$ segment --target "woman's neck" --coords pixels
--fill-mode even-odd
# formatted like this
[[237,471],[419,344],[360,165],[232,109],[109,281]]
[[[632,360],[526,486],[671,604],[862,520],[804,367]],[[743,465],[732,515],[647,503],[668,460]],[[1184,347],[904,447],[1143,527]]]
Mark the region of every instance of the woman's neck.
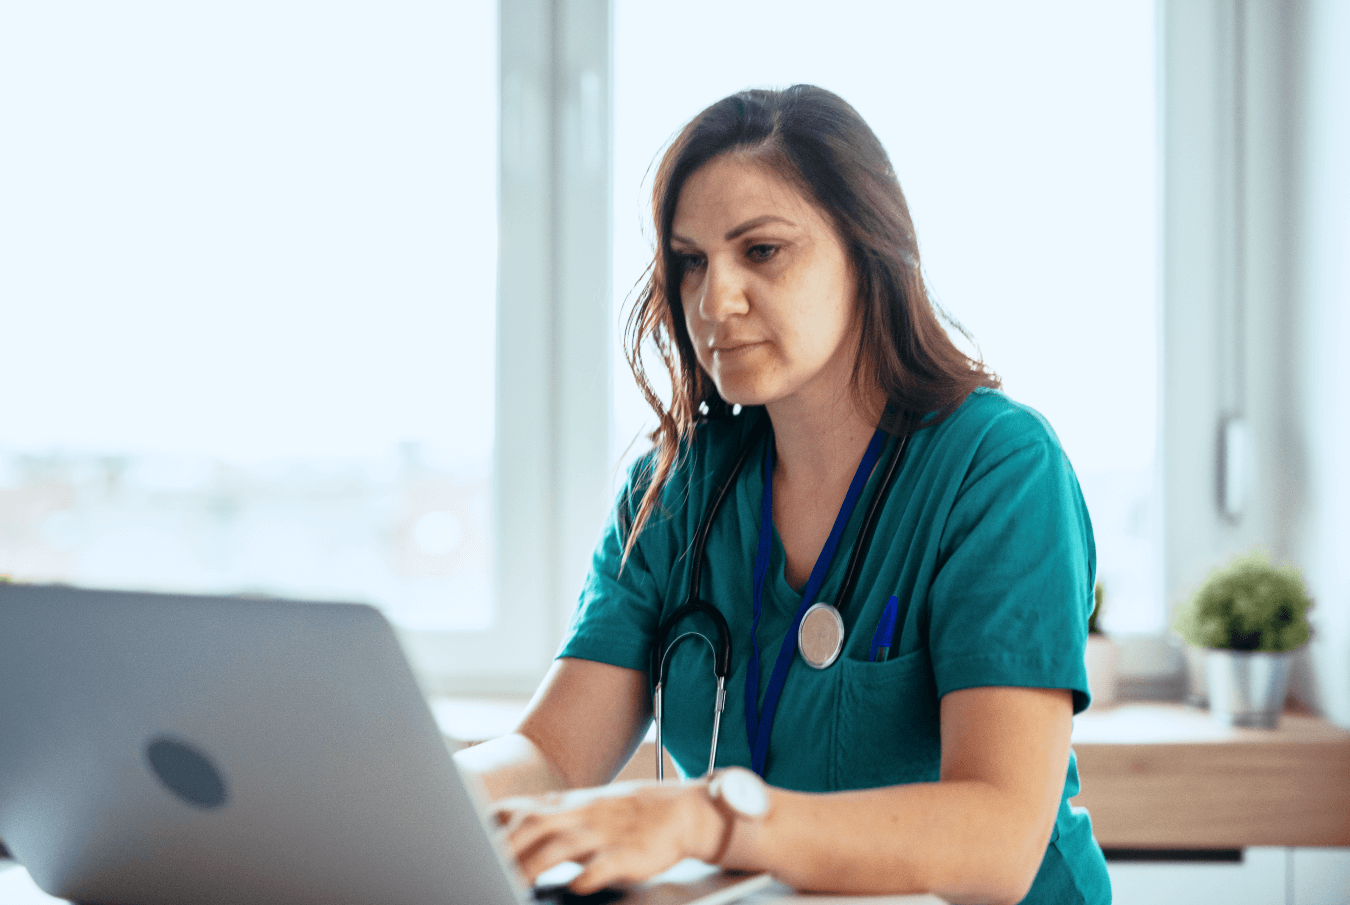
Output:
[[773,427],[776,450],[775,482],[800,487],[831,488],[851,480],[876,429],[884,404],[884,398],[880,392],[873,393],[868,408],[875,407],[875,412],[865,411],[863,402],[849,390],[829,404],[807,405],[791,399],[769,404],[767,408]]
[[784,577],[793,589],[801,592],[817,560],[876,427],[883,405],[875,398],[876,414],[866,413],[853,393],[846,391],[828,405],[803,406],[787,399],[767,406],[773,426],[777,456],[773,477],[773,520],[785,553]]

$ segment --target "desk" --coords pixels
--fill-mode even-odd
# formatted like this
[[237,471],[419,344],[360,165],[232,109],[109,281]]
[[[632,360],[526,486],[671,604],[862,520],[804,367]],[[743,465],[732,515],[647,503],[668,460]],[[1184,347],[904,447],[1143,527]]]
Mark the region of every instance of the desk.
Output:
[[1350,847],[1350,733],[1305,712],[1286,712],[1275,730],[1224,728],[1211,720],[1206,710],[1170,703],[1124,704],[1098,712],[1091,710],[1076,717],[1073,738],[1083,789],[1074,802],[1090,811],[1096,837],[1104,848],[1167,849],[1237,849],[1251,846],[1314,847]]
[[[720,901],[740,905],[863,905],[944,905],[942,900],[932,895],[864,897],[799,895],[783,885],[770,881],[763,887],[742,897]],[[26,870],[12,861],[0,859],[0,902],[4,905],[62,905],[65,901],[48,896],[33,883]],[[677,900],[669,886],[658,885],[631,894],[618,905],[666,905]],[[699,869],[680,864],[673,872],[681,882],[698,883],[700,879]],[[715,897],[707,900],[707,905],[719,905]]]

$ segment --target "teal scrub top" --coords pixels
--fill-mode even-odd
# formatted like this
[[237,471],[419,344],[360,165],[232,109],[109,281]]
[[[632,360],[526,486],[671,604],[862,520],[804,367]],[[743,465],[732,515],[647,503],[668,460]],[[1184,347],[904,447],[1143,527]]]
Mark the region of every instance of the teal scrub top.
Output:
[[[940,754],[939,701],[949,691],[985,685],[1071,689],[1075,714],[1090,702],[1084,657],[1095,572],[1095,548],[1089,517],[1076,477],[1051,428],[1039,414],[993,390],[979,389],[944,420],[915,432],[882,512],[852,597],[841,609],[846,631],[843,653],[831,666],[817,671],[795,656],[772,725],[764,779],[776,786],[811,793],[939,780]],[[647,672],[656,627],[688,598],[690,541],[762,408],[752,408],[729,420],[701,425],[621,570],[624,539],[641,496],[650,460],[638,461],[600,540],[560,657],[589,659]],[[733,650],[716,764],[750,766],[751,752],[745,728],[744,702],[752,616],[752,576],[760,521],[765,436],[741,473],[710,530],[700,596],[726,616]],[[1109,878],[1086,811],[1068,805],[1079,789],[1075,758],[1071,756],[1051,842],[1026,903],[1110,902]],[[715,686],[710,645],[688,638],[670,654],[663,694],[665,747],[684,776],[701,775],[708,765]],[[802,598],[785,581],[783,548],[775,530],[758,631],[760,703],[781,644]],[[865,512],[884,470],[877,467],[850,519],[818,599],[835,602]],[[868,662],[874,633],[891,594],[901,601],[891,653],[884,662]],[[717,640],[705,616],[694,616],[670,637],[694,628]]]

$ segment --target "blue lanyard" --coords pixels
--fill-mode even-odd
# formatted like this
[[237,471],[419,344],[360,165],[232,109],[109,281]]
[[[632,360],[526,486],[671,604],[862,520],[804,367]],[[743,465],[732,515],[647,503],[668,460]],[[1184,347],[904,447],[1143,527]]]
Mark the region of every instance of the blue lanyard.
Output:
[[754,573],[753,600],[752,643],[745,684],[745,709],[747,736],[752,750],[752,765],[755,772],[763,776],[774,715],[797,645],[793,643],[806,610],[810,607],[828,571],[844,529],[886,441],[887,434],[878,427],[860,463],[826,542],[813,568],[803,593],[802,601],[782,642],[766,692],[762,714],[758,706],[758,689],[760,669],[760,653],[756,634],[762,608],[763,585],[768,570],[773,530],[772,499],[774,448],[772,441],[766,445],[761,521]]

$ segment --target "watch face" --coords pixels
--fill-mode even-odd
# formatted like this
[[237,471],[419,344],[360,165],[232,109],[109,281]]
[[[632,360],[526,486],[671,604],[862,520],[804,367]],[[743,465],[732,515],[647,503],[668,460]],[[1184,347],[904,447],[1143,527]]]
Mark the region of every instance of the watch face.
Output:
[[752,818],[762,817],[768,811],[769,801],[767,788],[761,779],[750,771],[740,768],[729,768],[720,775],[720,795],[729,806],[742,815]]

